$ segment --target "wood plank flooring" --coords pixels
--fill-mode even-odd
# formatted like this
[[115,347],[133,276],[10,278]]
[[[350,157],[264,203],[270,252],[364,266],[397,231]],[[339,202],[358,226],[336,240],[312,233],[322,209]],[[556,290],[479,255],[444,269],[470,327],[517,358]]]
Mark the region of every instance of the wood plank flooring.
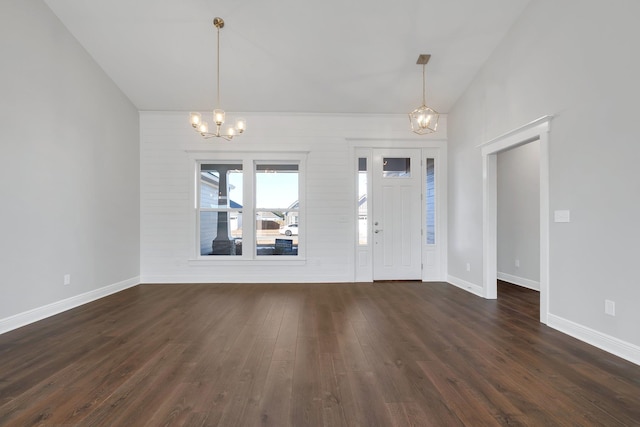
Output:
[[469,426],[518,425],[543,426],[640,426],[640,368],[538,323],[538,293],[503,283],[499,285],[499,300],[487,301],[443,283],[384,282],[372,284],[260,284],[142,285],[0,336],[0,425],[5,426]]

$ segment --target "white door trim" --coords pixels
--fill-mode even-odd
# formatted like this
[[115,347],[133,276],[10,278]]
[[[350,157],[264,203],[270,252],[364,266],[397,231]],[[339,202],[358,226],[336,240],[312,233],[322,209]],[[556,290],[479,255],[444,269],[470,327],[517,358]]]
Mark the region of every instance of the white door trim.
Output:
[[[373,149],[397,148],[438,149],[440,154],[440,182],[442,186],[439,191],[442,198],[438,198],[439,208],[438,213],[441,219],[439,226],[441,248],[440,269],[443,282],[448,277],[447,254],[447,245],[448,241],[447,228],[447,216],[448,212],[447,203],[447,139],[399,138],[390,139],[386,138],[353,138],[345,138],[349,145],[349,150],[355,170],[357,172],[358,158],[362,157],[367,158],[368,170],[370,174]],[[352,241],[354,246],[353,257],[353,280],[357,282],[373,282],[372,250],[372,224],[369,224],[368,245],[358,245],[358,226],[357,222],[358,214],[357,173],[353,173],[352,186],[352,209],[354,221],[352,227]],[[368,176],[368,189],[367,194],[372,195],[372,175]]]
[[549,146],[549,136],[551,116],[544,116],[530,123],[480,145],[483,163],[483,296],[488,299],[497,299],[497,154],[502,151],[538,140],[540,144],[540,260],[540,321],[546,325],[548,316],[549,280]]

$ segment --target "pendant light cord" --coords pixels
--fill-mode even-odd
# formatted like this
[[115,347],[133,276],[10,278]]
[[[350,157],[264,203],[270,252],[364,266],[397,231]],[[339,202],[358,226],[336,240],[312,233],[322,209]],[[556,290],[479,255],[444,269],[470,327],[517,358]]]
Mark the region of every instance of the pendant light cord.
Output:
[[426,81],[425,72],[426,64],[423,64],[423,103],[421,104],[426,105],[426,88],[425,79]]
[[216,108],[220,108],[220,29],[221,28],[217,27],[217,103]]

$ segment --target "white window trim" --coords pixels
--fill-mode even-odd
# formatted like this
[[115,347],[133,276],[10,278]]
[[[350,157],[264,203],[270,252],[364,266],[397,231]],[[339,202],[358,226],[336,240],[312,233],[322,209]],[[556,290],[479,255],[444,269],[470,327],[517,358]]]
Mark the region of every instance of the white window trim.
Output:
[[[254,220],[250,221],[252,227],[246,227],[246,219],[242,235],[243,245],[243,253],[239,256],[220,256],[200,255],[199,201],[200,183],[200,165],[210,163],[216,164],[237,163],[243,165],[243,174],[247,174],[243,183],[243,206],[241,210],[245,218],[253,218],[256,212],[255,203],[255,171],[256,165],[265,163],[278,164],[298,164],[299,208],[299,219],[300,229],[307,230],[306,223],[306,166],[307,152],[237,152],[189,151],[189,168],[193,181],[191,186],[189,204],[189,224],[191,231],[190,245],[192,249],[192,258],[188,260],[188,265],[271,265],[275,263],[283,265],[300,265],[306,263],[306,231],[298,233],[298,255],[257,255],[255,241],[256,225]],[[252,242],[245,246],[244,241]]]

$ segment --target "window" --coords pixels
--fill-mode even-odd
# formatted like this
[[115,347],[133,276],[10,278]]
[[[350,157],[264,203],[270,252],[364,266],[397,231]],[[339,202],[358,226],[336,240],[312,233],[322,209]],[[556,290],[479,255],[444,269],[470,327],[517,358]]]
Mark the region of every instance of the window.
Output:
[[389,158],[385,157],[383,160],[383,178],[411,178],[411,169],[410,158]]
[[200,164],[200,171],[199,211],[200,234],[200,255],[242,255],[242,164],[219,164]]
[[302,190],[301,167],[303,160],[301,156],[285,155],[285,160],[271,161],[256,161],[246,154],[239,160],[197,161],[196,217],[198,258],[203,259],[262,259],[290,257],[298,257],[301,253],[300,240],[305,231],[301,213],[301,198]]
[[435,158],[426,158],[426,195],[425,199],[426,205],[426,244],[432,245],[435,244],[435,206],[436,202],[435,185]]
[[358,245],[368,245],[368,225],[367,180],[367,157],[358,158],[358,237]]
[[256,222],[256,252],[257,256],[272,255],[297,255],[298,251],[299,219],[299,189],[298,164],[263,164],[257,163],[255,169],[255,192],[256,200],[255,204]]

